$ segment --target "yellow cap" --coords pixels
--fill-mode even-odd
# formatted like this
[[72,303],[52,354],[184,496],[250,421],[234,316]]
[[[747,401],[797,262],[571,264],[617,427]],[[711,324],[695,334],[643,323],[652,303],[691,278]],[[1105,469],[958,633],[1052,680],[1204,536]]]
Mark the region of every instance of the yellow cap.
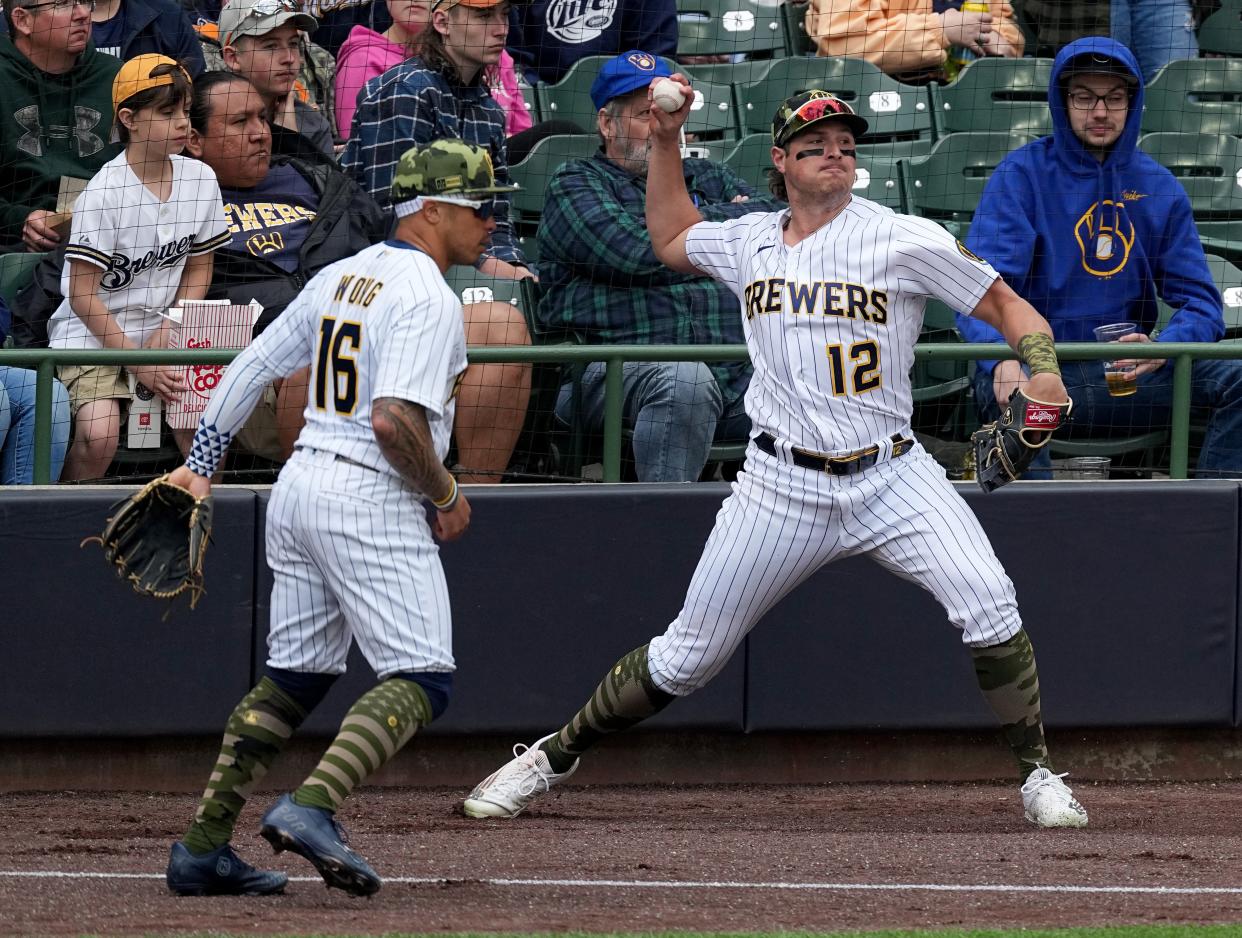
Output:
[[[162,65],[170,65],[180,68],[179,63],[169,57],[159,54],[150,53],[137,56],[125,62],[115,77],[112,88],[112,97],[114,113],[118,111],[125,101],[144,90],[173,84],[173,76],[167,73],[154,77],[150,76],[152,71]],[[182,69],[187,81],[191,80],[186,72]]]

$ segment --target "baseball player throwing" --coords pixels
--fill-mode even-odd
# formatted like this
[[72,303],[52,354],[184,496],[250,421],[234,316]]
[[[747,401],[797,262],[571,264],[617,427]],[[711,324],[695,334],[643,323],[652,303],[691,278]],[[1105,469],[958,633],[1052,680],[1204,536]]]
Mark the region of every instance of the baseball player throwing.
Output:
[[848,105],[824,91],[809,91],[784,101],[773,122],[774,189],[790,208],[713,224],[702,221],[683,185],[677,138],[690,104],[670,114],[653,107],[646,217],[656,253],[672,270],[713,276],[738,296],[755,373],[745,401],[754,429],[743,472],[719,512],[679,614],[664,633],[620,659],[599,685],[590,701],[560,730],[514,752],[516,757],[477,786],[463,805],[472,817],[514,817],[540,793],[574,773],[580,755],[604,736],[643,721],[714,678],[763,614],[822,566],[840,557],[864,553],[894,573],[918,583],[941,603],[971,653],[981,689],[1018,761],[1026,818],[1044,827],[1082,827],[1088,816],[1052,768],[1044,738],[1034,654],[1016,607],[1014,589],[978,522],[932,458],[912,439],[910,371],[927,297],[936,297],[997,327],[1031,369],[1030,396],[1043,401],[1066,401],[1048,324],[981,260],[932,222],[902,215],[850,194],[855,178],[855,143],[868,126]]
[[462,307],[442,275],[453,264],[473,264],[485,250],[493,229],[492,194],[514,187],[496,187],[488,152],[457,140],[440,140],[401,156],[391,190],[398,225],[393,238],[323,269],[276,321],[231,364],[200,422],[186,463],[170,480],[201,497],[229,444],[272,379],[311,367],[305,427],[272,492],[267,515],[266,554],[274,575],[267,673],[229,716],[221,750],[192,825],[171,851],[166,884],[177,894],[270,894],[284,890],[286,875],[256,870],[237,857],[228,843],[245,800],[296,729],[344,670],[351,639],[357,642],[381,681],[352,706],[323,758],[299,788],[277,800],[262,818],[261,834],[278,850],[291,849],[313,862],[327,884],[363,896],[380,889],[380,879],[364,859],[347,846],[333,814],[348,795],[446,707],[454,667],[448,594],[433,535],[444,541],[458,538],[470,523],[470,505],[442,464],[449,445],[458,380],[467,366]]

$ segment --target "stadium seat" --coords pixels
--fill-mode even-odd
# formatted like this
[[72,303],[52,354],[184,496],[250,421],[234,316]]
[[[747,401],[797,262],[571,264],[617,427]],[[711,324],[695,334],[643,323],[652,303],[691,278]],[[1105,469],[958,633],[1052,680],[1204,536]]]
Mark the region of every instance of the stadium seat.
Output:
[[1217,253],[1236,262],[1242,262],[1242,139],[1225,134],[1153,133],[1140,138],[1139,146],[1173,173],[1186,190],[1190,200],[1201,239],[1209,253]]
[[[914,404],[912,423],[914,429],[942,439],[963,440],[969,431],[966,418],[966,405],[970,391],[973,362],[966,361],[917,358],[911,371],[912,396]],[[919,339],[920,344],[959,343],[964,341],[957,330],[953,310],[939,300],[929,299],[926,304],[923,324]]]
[[1009,152],[1035,139],[1032,135],[1016,133],[955,133],[938,140],[928,155],[900,160],[900,172],[904,197],[909,212],[938,222],[960,240],[964,238],[988,177]]
[[1219,9],[1204,20],[1198,30],[1198,44],[1201,53],[1231,56],[1242,56],[1242,0],[1223,0]]
[[875,142],[918,141],[931,143],[932,133],[929,99],[924,88],[900,84],[866,61],[859,58],[787,57],[773,61],[756,81],[734,85],[739,117],[744,133],[769,132],[777,109],[786,98],[805,90],[816,88],[831,92],[846,101],[869,123],[868,141]]
[[677,0],[678,20],[677,52],[679,56],[733,55],[742,54],[758,59],[780,57],[786,55],[786,41],[783,29],[780,10],[774,6],[760,5],[744,0]]
[[519,238],[524,255],[528,261],[535,261],[537,257],[536,231],[543,208],[548,183],[556,169],[568,160],[591,157],[599,149],[599,137],[594,134],[570,135],[552,135],[539,140],[532,148],[525,159],[508,167],[513,181],[522,188],[510,195],[511,219],[515,235]]
[[933,121],[937,137],[959,132],[1020,132],[1041,136],[1053,133],[1047,99],[1052,63],[1050,59],[988,57],[972,61],[951,85],[930,85]]
[[35,266],[45,255],[44,253],[14,252],[0,255],[0,296],[11,308],[17,295],[31,280]]
[[1139,147],[1173,173],[1189,194],[1196,222],[1242,218],[1242,139],[1224,134],[1177,133],[1148,133],[1139,139]]
[[787,49],[789,54],[795,56],[814,55],[817,50],[816,44],[806,31],[805,21],[808,5],[804,3],[796,3],[785,0],[780,6],[784,27]]
[[1178,60],[1171,62],[1155,75],[1146,88],[1142,129],[1144,133],[1177,132],[1242,136],[1242,59],[1221,58]]

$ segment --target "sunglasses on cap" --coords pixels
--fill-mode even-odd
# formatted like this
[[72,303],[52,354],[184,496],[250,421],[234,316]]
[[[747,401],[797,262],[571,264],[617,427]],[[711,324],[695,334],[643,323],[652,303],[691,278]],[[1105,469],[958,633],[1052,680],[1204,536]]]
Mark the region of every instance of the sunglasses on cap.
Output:
[[484,221],[492,219],[495,214],[495,199],[490,198],[482,201],[462,198],[423,196],[424,200],[456,205],[470,208],[477,219]]
[[255,16],[264,17],[274,15],[281,12],[301,12],[301,4],[296,0],[259,0],[250,6],[247,16]]

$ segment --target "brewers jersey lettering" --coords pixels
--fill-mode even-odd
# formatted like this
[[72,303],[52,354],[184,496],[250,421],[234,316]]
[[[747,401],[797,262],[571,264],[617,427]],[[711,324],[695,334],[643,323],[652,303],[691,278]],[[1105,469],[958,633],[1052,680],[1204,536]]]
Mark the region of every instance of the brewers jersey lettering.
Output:
[[230,241],[216,177],[210,167],[198,160],[172,155],[173,183],[169,199],[161,202],[134,174],[123,152],[103,166],[89,182],[75,204],[61,282],[64,299],[49,321],[49,345],[54,348],[101,348],[100,342],[70,307],[70,261],[79,261],[103,269],[98,295],[127,338],[142,344],[164,323],[160,316],[174,301],[188,257],[211,252]]
[[444,459],[449,448],[457,384],[467,365],[462,306],[431,258],[409,245],[388,240],[322,270],[275,321],[229,366],[198,427],[186,465],[208,477],[272,379],[311,367],[304,426],[295,451],[274,485],[267,513],[266,552],[274,577],[268,663],[276,669],[324,674],[343,672],[352,637],[381,679],[402,672],[454,670],[447,587],[421,497],[388,462],[375,439],[370,419],[371,403],[380,398],[398,398],[424,407],[438,458]]
[[961,251],[955,239],[933,221],[897,214],[875,203],[854,196],[837,218],[796,245],[786,246],[782,238],[787,212],[752,214],[724,222],[696,224],[687,235],[686,250],[692,263],[733,290],[741,302],[754,372],[745,403],[753,426],[793,445],[821,453],[837,454],[855,451],[909,430],[912,402],[909,376],[927,297],[936,297],[955,309],[972,310],[999,275],[988,264]]
[[[722,669],[743,638],[768,610],[827,562],[863,553],[894,573],[919,584],[938,600],[968,646],[988,647],[1011,639],[1021,627],[1014,590],[978,521],[929,454],[911,439],[912,400],[909,376],[927,297],[938,297],[954,308],[973,310],[998,275],[932,222],[900,215],[866,200],[852,198],[837,216],[795,245],[784,244],[785,213],[753,214],[725,222],[696,224],[687,234],[685,251],[693,264],[730,287],[739,298],[754,374],[745,401],[754,429],[744,468],[721,508],[676,620],[648,646],[651,679],[668,694],[685,695],[704,685]],[[851,472],[838,474],[796,463],[810,457],[844,456]],[[774,454],[756,444],[761,436],[770,440]]]

